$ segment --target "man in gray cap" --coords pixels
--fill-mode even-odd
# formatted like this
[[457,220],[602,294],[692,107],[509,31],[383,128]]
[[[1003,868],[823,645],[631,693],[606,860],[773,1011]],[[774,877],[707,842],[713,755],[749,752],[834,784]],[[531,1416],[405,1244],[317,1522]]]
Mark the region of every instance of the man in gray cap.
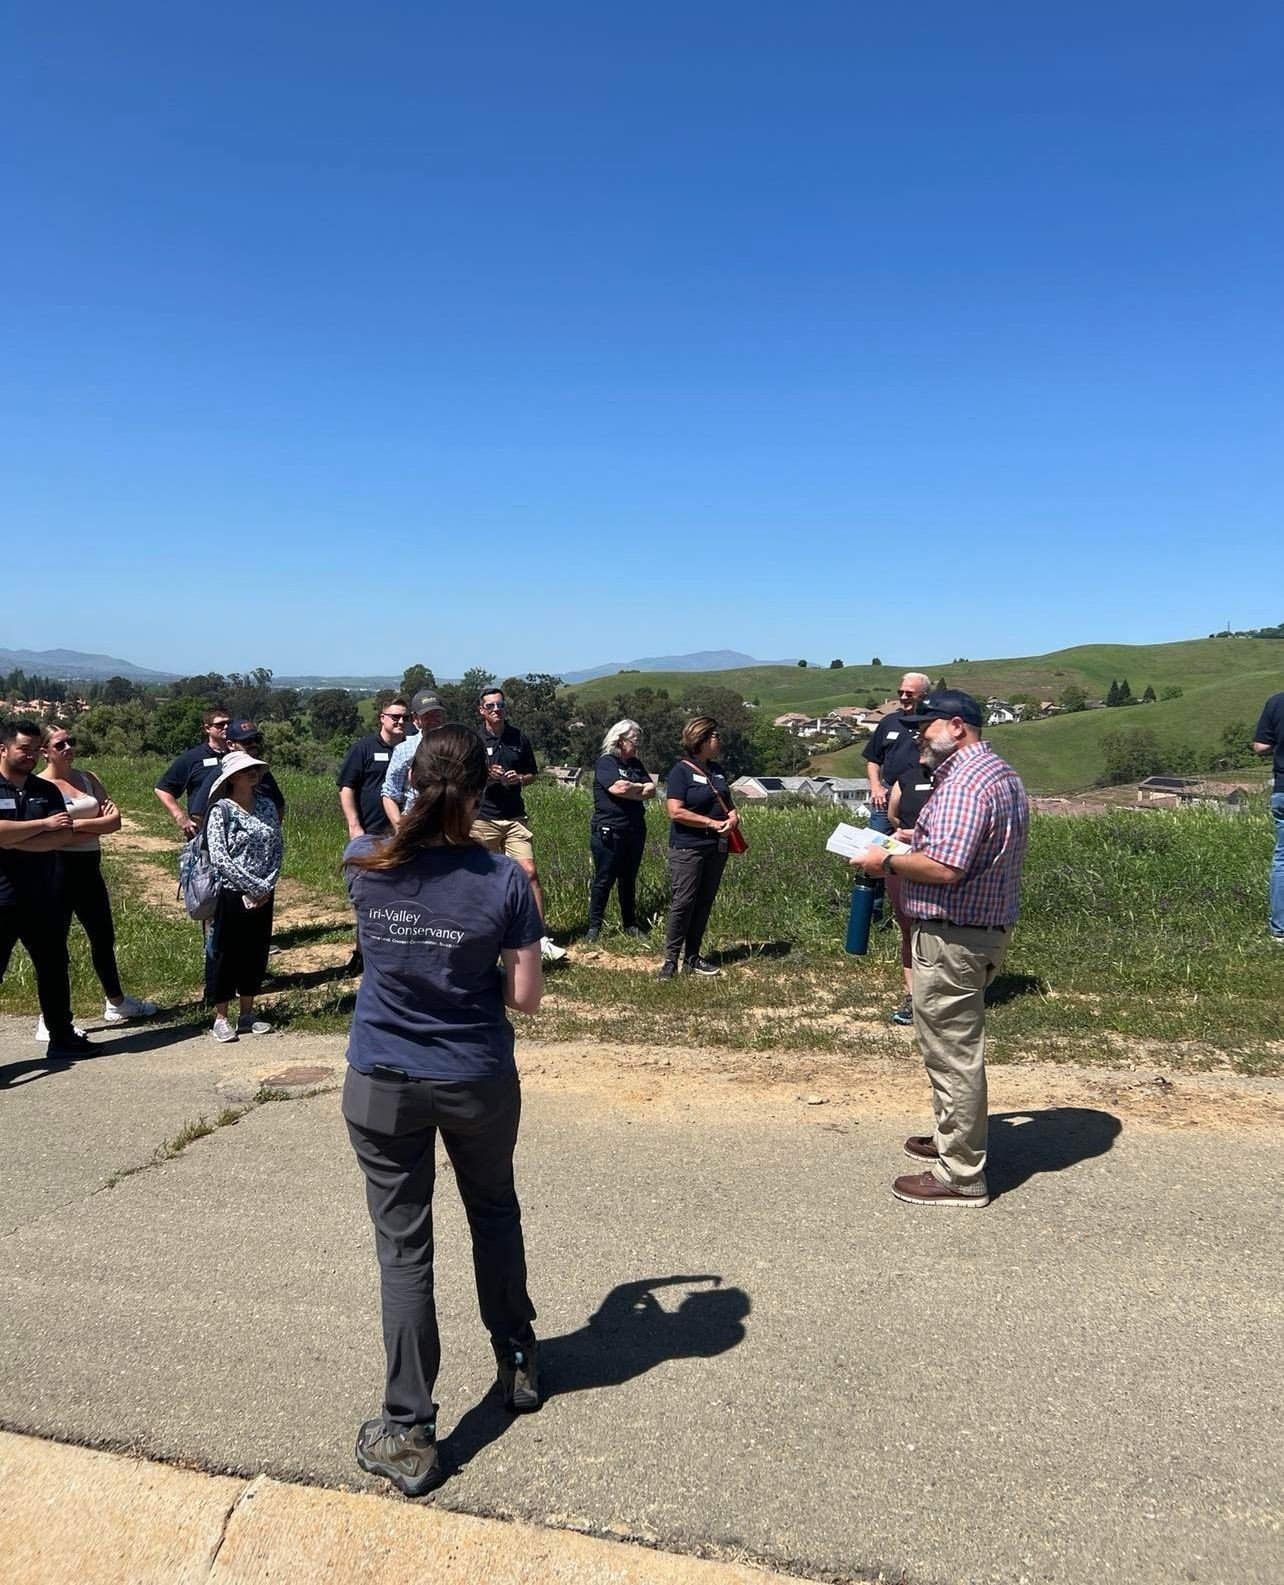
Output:
[[986,1178],[988,1122],[984,1045],[984,994],[1001,965],[1018,911],[1021,876],[1028,835],[1028,799],[1017,773],[982,740],[983,711],[972,695],[943,689],[921,700],[916,714],[905,718],[919,734],[922,762],[932,770],[934,789],[916,824],[911,853],[892,856],[875,846],[851,861],[872,878],[894,875],[901,879],[904,910],[913,922],[912,959],[914,1025],[933,1092],[935,1132],[906,1140],[906,1153],[927,1169],[895,1179],[892,1192],[906,1203],[981,1207],[990,1203]]
[[406,736],[393,752],[381,790],[381,801],[389,824],[395,832],[405,811],[414,800],[414,789],[409,783],[409,769],[420,743],[422,733],[444,725],[445,713],[435,692],[422,688],[412,698],[410,708],[417,730]]

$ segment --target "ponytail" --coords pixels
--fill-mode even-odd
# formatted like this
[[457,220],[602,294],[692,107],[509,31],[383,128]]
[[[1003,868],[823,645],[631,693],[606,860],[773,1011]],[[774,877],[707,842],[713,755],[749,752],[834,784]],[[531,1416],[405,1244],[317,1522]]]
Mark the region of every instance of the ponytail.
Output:
[[460,846],[472,842],[471,831],[478,801],[488,780],[488,758],[479,734],[462,725],[447,725],[423,733],[410,770],[410,780],[417,797],[395,833],[371,853],[345,861],[350,868],[372,871],[388,871],[405,863],[426,847],[442,845]]

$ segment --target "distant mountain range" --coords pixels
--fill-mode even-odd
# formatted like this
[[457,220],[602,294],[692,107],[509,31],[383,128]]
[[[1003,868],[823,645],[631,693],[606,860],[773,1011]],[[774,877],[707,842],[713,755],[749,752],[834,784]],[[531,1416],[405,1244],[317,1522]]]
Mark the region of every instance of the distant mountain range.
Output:
[[794,664],[793,660],[776,662],[761,662],[744,653],[730,650],[696,652],[684,655],[653,657],[607,663],[587,669],[562,673],[563,679],[567,684],[581,683],[625,671],[650,672],[677,671],[722,671],[766,664]]
[[[0,648],[0,674],[20,669],[26,673],[61,680],[100,680],[115,676],[142,683],[164,683],[175,679],[180,673],[147,669],[117,657],[60,649],[40,651]],[[794,662],[763,663],[740,651],[721,650],[611,662],[582,670],[562,674],[566,684],[580,683],[625,671],[722,671],[763,664],[790,664]],[[340,687],[373,691],[396,685],[399,677],[380,676],[278,675],[273,678],[275,685],[308,689]]]

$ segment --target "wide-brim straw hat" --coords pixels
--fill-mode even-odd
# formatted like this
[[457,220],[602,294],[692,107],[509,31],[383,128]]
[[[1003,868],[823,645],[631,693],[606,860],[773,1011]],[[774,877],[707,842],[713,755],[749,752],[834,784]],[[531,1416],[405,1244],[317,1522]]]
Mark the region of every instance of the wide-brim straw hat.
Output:
[[241,751],[233,751],[224,756],[220,763],[220,773],[210,789],[208,801],[212,802],[222,785],[235,775],[250,768],[261,767],[266,768],[266,762]]

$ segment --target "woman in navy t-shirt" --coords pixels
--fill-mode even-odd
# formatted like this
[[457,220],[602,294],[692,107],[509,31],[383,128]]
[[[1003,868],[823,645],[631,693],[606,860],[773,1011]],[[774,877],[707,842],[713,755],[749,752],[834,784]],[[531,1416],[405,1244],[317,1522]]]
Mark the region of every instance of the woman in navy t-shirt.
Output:
[[590,842],[594,865],[590,896],[587,941],[596,941],[601,931],[612,886],[617,886],[622,929],[627,936],[643,937],[636,915],[636,880],[645,847],[646,833],[644,801],[655,796],[656,784],[636,755],[642,731],[635,721],[624,719],[614,724],[605,735],[600,756],[595,767]]
[[719,724],[710,716],[697,716],[687,723],[682,734],[684,757],[670,770],[666,787],[666,806],[670,821],[669,864],[672,897],[667,922],[663,963],[656,977],[669,980],[677,971],[681,954],[684,971],[708,976],[720,973],[718,967],[701,956],[703,937],[727,860],[729,832],[740,823],[725,775],[716,759],[720,746]]
[[420,1496],[443,1479],[436,1450],[436,1406],[432,1395],[441,1357],[433,1292],[432,1202],[436,1135],[439,1130],[468,1214],[480,1311],[494,1347],[505,1404],[515,1412],[539,1405],[537,1350],[512,1162],[521,1108],[512,1029],[505,1008],[534,1013],[543,994],[539,943],[544,930],[526,876],[515,860],[482,849],[469,835],[488,778],[488,757],[477,733],[452,724],[423,734],[410,771],[417,797],[394,835],[384,841],[364,835],[347,845],[344,860],[365,965],[350,1036],[342,1110],[366,1184],[379,1264],[387,1371],[383,1413],[360,1427],[355,1456],[362,1469],[385,1476],[409,1496]]

